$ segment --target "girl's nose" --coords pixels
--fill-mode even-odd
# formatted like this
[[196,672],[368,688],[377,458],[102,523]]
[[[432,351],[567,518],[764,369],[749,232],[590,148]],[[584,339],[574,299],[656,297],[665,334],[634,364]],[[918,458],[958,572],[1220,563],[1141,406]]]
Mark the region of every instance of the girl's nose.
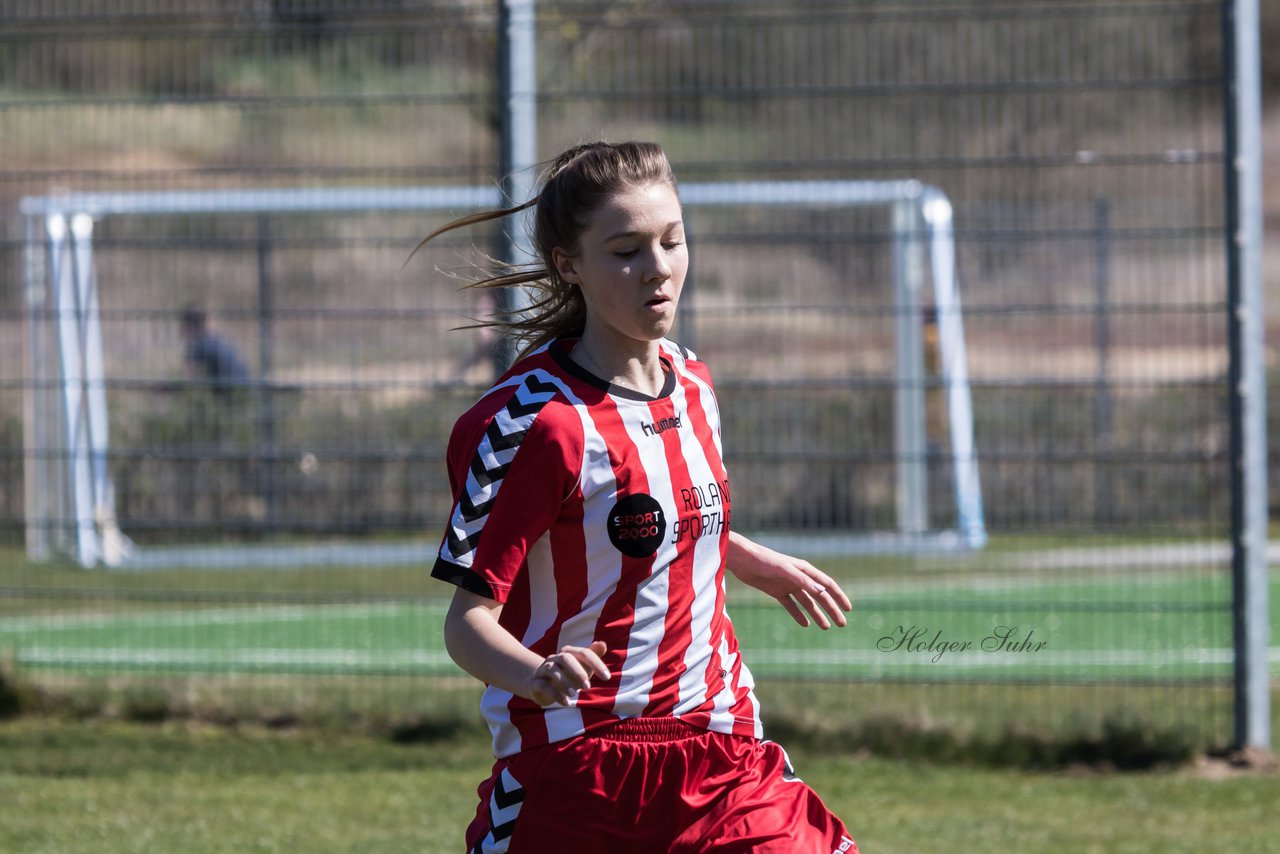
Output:
[[659,246],[649,253],[649,261],[646,272],[646,281],[663,281],[669,278],[672,273],[670,265],[662,247]]

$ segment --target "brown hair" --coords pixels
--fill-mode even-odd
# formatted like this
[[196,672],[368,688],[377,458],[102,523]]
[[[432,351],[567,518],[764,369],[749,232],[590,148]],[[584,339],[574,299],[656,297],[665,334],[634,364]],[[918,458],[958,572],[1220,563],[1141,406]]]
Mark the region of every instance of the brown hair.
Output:
[[519,315],[478,322],[478,326],[491,327],[525,342],[522,352],[527,353],[558,337],[581,335],[586,322],[586,305],[579,288],[561,278],[551,258],[556,247],[571,255],[578,253],[580,236],[588,226],[590,217],[609,197],[622,189],[660,183],[676,188],[675,176],[661,146],[648,142],[592,142],[572,147],[558,156],[544,172],[540,193],[529,201],[514,207],[469,215],[454,220],[427,235],[410,254],[409,258],[434,238],[451,230],[503,218],[535,206],[533,241],[540,263],[524,266],[509,265],[499,274],[470,283],[466,287],[483,288],[526,286],[534,292],[532,304]]
[[181,327],[195,331],[203,330],[207,326],[208,317],[206,311],[193,304],[187,304],[181,310],[179,316],[179,322]]

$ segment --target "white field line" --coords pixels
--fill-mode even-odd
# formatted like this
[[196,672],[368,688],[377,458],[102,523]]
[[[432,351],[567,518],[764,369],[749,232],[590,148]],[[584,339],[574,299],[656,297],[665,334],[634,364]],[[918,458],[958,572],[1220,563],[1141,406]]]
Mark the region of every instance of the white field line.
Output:
[[[447,600],[409,603],[386,602],[320,605],[249,606],[146,610],[116,610],[0,618],[0,635],[36,631],[65,631],[122,627],[139,628],[189,627],[297,622],[340,619],[362,620],[411,613],[443,613],[448,607]],[[1063,580],[1048,578],[1002,578],[995,576],[954,580],[930,578],[851,584],[848,592],[864,605],[868,605],[864,597],[889,597],[929,592],[965,590],[987,592],[1041,586],[1048,588],[1060,587]],[[739,585],[733,592],[773,604],[772,600]]]
[[[343,604],[290,604],[286,606],[258,606],[163,609],[152,611],[98,611],[18,617],[0,617],[0,636],[9,632],[102,629],[123,625],[131,627],[202,626],[219,626],[268,622],[300,622],[311,620],[364,620],[371,617],[397,616],[412,613],[448,611],[448,599],[437,602],[374,602]],[[874,599],[900,597],[917,593],[963,592],[996,594],[1016,590],[1043,588],[1051,592],[1067,584],[1086,584],[1109,583],[1126,586],[1153,585],[1203,577],[1186,571],[1171,570],[1134,577],[1110,577],[1102,575],[1083,577],[1017,576],[924,577],[894,581],[865,581],[846,585],[846,591],[854,601],[854,615],[862,608],[874,606]],[[743,587],[730,597],[741,605],[750,602],[774,602],[761,593]]]
[[[932,593],[964,591],[993,593],[1040,588],[1059,589],[1065,584],[1109,582],[1117,586],[1133,587],[1204,578],[1202,572],[1173,569],[1143,573],[1139,576],[1117,576],[1112,570],[1126,566],[1152,565],[1165,566],[1202,562],[1207,556],[1222,557],[1219,544],[1201,543],[1175,547],[1183,560],[1172,559],[1174,555],[1160,547],[1124,547],[991,556],[990,565],[1028,568],[1028,557],[1039,557],[1035,570],[1073,566],[1073,557],[1085,558],[1075,568],[1090,568],[1095,571],[1064,577],[1052,575],[936,577],[927,576],[889,581],[850,582],[845,586],[856,604],[871,605],[865,597],[907,596],[925,591]],[[113,627],[122,623],[142,627],[192,626],[301,621],[317,619],[359,619],[415,611],[441,612],[448,608],[447,600],[409,603],[388,602],[321,605],[249,606],[230,608],[196,608],[177,610],[92,612],[0,618],[0,634],[40,629],[51,630]],[[740,601],[772,601],[745,586],[734,584],[730,598]],[[1129,560],[1116,567],[1097,562],[1097,557],[1102,553],[1128,552]],[[1132,561],[1138,554],[1146,559]]]
[[[762,649],[744,651],[749,666],[849,666],[870,667],[881,672],[912,668],[940,668],[957,669],[988,668],[1017,663],[1019,667],[1066,668],[1130,668],[1134,667],[1228,665],[1234,660],[1228,648],[1195,648],[1183,650],[1153,651],[1128,650],[1013,652],[947,652],[939,656],[932,652],[890,653],[866,650]],[[17,662],[29,665],[73,665],[247,667],[409,668],[453,666],[444,650],[355,651],[351,650],[255,648],[232,650],[145,648],[86,648],[37,645],[16,650]],[[1280,665],[1280,646],[1269,649],[1270,664]]]
[[[1194,541],[1182,543],[1104,546],[1050,549],[1041,551],[1001,553],[986,555],[975,559],[992,567],[1025,570],[1103,569],[1108,570],[1154,568],[1192,565],[1228,567],[1231,556],[1230,543],[1209,541]],[[1269,544],[1266,553],[1268,564],[1280,563],[1280,542]]]
[[[1041,574],[1013,576],[991,575],[954,577],[931,576],[924,572],[916,577],[883,581],[860,581],[843,583],[843,587],[853,601],[854,613],[874,607],[876,599],[890,599],[930,594],[930,599],[920,603],[932,607],[945,606],[940,594],[962,592],[996,595],[1003,593],[1026,593],[1030,591],[1043,590],[1059,598],[1064,587],[1075,585],[1106,585],[1132,589],[1213,578],[1200,571],[1183,569],[1154,570],[1137,575],[1118,575],[1106,570],[1075,571],[1070,575]],[[745,603],[772,603],[772,599],[759,592],[736,583],[730,590],[730,610]],[[1229,576],[1222,575],[1223,584],[1229,584]]]
[[[1223,665],[1233,663],[1234,657],[1230,648],[1196,648],[1164,651],[1124,650],[1013,652],[947,652],[940,654],[926,650],[915,652],[882,652],[871,650],[754,649],[744,649],[744,659],[751,665],[797,666],[816,665],[875,666],[884,670],[915,667],[985,668],[1016,663],[1021,667],[1134,667],[1188,665]],[[1269,649],[1269,660],[1272,665],[1280,664],[1280,646]]]
[[15,656],[20,664],[37,665],[193,666],[214,667],[260,667],[275,666],[341,668],[389,668],[454,666],[444,650],[417,650],[376,652],[347,650],[251,648],[225,651],[204,649],[130,648],[95,648],[32,646],[18,649]]
[[1065,577],[1046,575],[1022,576],[972,576],[956,578],[928,577],[887,581],[852,582],[846,585],[846,590],[855,600],[855,611],[858,596],[867,596],[887,598],[921,593],[964,592],[1000,593],[1040,588],[1059,591],[1065,586],[1076,584],[1110,584],[1114,586],[1132,588],[1203,579],[1205,574],[1172,569],[1145,573],[1139,576],[1119,576],[1107,571],[1088,572]]
[[[448,607],[447,600],[409,603],[384,602],[324,605],[245,606],[230,608],[195,608],[175,610],[133,611],[121,610],[0,618],[0,636],[36,631],[47,632],[107,629],[125,626],[134,629],[299,622],[338,619],[361,620],[414,613],[443,613]],[[1049,578],[1004,578],[994,576],[953,580],[930,578],[849,584],[848,591],[855,601],[855,609],[873,607],[871,599],[948,591],[996,592],[1039,587],[1060,588],[1064,580]],[[773,602],[740,585],[735,591],[743,604],[747,601]],[[1160,573],[1164,581],[1194,577],[1183,573]],[[1154,576],[1143,576],[1141,583],[1156,583]],[[1133,584],[1135,580],[1115,579],[1116,584]]]
[[362,603],[337,605],[243,606],[245,607],[149,611],[119,611],[46,615],[26,617],[0,618],[0,634],[10,632],[74,630],[115,627],[123,624],[131,628],[225,625],[296,622],[320,619],[362,619],[428,611],[442,612],[448,607],[445,603]]

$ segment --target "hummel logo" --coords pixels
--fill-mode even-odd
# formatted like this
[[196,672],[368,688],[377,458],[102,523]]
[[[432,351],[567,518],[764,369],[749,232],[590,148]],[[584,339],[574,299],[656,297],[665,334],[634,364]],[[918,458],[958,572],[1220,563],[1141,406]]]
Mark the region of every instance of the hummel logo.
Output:
[[682,419],[680,415],[671,417],[667,417],[653,423],[641,423],[642,431],[648,436],[655,436],[669,429],[678,429],[682,427]]

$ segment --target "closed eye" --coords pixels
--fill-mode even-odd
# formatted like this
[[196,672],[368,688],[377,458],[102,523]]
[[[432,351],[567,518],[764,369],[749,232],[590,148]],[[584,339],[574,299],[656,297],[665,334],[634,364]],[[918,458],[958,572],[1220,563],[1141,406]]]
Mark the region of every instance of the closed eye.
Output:
[[[629,249],[621,249],[611,252],[615,257],[625,260],[635,257],[639,251],[638,247]],[[666,251],[674,251],[683,245],[683,241],[676,240],[662,242],[661,246]]]

